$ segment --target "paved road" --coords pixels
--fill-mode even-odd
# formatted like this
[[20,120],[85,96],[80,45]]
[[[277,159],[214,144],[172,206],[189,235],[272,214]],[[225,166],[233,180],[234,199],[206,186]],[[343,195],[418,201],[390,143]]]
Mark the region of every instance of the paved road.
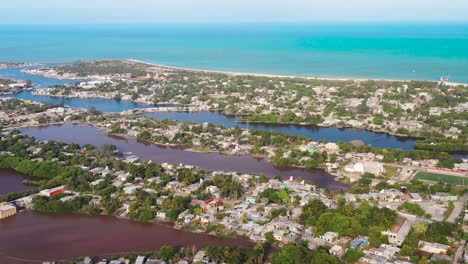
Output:
[[457,264],[464,263],[463,258],[464,249],[466,242],[465,240],[461,240],[457,249],[456,253],[454,257],[453,264]]
[[468,199],[468,193],[465,193],[463,197],[454,203],[455,207],[450,215],[447,220],[449,222],[455,222],[456,218],[460,215],[461,212],[464,208],[465,203]]

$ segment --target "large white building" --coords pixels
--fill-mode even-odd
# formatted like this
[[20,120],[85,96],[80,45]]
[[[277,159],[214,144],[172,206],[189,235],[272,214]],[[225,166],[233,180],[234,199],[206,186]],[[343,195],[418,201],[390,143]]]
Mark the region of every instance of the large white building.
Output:
[[378,162],[370,161],[361,161],[359,162],[353,163],[346,166],[345,166],[344,170],[351,173],[358,173],[362,174],[366,172],[371,173],[375,175],[379,175],[385,172],[385,170],[382,163]]

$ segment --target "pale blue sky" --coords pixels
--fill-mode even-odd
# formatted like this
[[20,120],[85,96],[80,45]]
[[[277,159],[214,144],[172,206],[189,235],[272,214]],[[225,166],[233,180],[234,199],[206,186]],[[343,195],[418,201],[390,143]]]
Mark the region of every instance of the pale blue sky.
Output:
[[468,21],[468,0],[170,0],[166,1],[156,0],[13,0],[2,0],[0,16],[0,24],[38,23],[42,24],[57,23],[168,23],[177,22],[181,23],[190,22],[204,23],[217,22],[237,22],[308,21],[312,22],[323,21]]

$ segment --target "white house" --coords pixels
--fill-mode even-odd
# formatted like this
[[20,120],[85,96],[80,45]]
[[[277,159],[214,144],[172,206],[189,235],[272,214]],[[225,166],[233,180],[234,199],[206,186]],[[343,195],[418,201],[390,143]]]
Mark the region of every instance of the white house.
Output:
[[382,231],[382,235],[388,235],[389,242],[394,245],[401,246],[411,229],[411,224],[408,219],[404,218],[402,218],[397,224],[393,226],[390,230],[386,230]]
[[339,234],[335,232],[326,232],[325,234],[319,237],[319,238],[324,240],[330,243],[332,243],[336,241],[339,236]]
[[334,245],[329,251],[330,254],[335,256],[340,257],[343,255],[343,247],[339,245]]

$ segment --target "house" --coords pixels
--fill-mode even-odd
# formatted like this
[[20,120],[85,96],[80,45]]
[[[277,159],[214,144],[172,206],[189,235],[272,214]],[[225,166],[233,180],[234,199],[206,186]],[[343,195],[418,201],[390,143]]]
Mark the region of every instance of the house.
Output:
[[358,237],[351,241],[350,243],[351,247],[356,248],[360,247],[360,246],[369,244],[368,239],[370,239],[366,236],[358,236]]
[[437,254],[433,254],[431,258],[430,259],[431,262],[442,263],[451,263],[453,262],[452,257],[448,256],[449,255]]
[[191,223],[195,218],[195,215],[191,214],[188,214],[184,216],[184,223],[189,224],[187,223]]
[[213,195],[217,193],[219,190],[220,189],[216,186],[211,185],[211,186],[206,187],[206,192],[207,192]]
[[275,239],[275,240],[280,241],[282,241],[284,234],[284,232],[279,230],[275,230],[273,231],[273,235]]
[[252,177],[252,175],[247,174],[243,174],[238,177],[238,181],[242,183],[246,183],[249,182]]
[[283,237],[281,241],[284,245],[285,244],[291,243],[297,241],[298,237],[298,235],[294,233],[290,233],[284,236]]
[[0,219],[2,219],[15,215],[16,213],[17,212],[16,207],[9,203],[0,203]]
[[447,254],[448,250],[449,250],[449,246],[442,244],[438,243],[434,243],[423,241],[419,241],[418,245],[420,251],[432,254]]
[[59,186],[54,188],[41,190],[39,193],[39,195],[49,197],[49,198],[54,196],[60,193],[63,193],[64,189],[64,186]]
[[145,256],[138,256],[135,262],[135,264],[145,264],[146,258]]
[[136,190],[140,188],[140,186],[136,185],[133,185],[125,187],[124,186],[123,190],[125,194],[133,194],[137,191]]
[[59,199],[60,202],[66,202],[71,201],[77,198],[75,197],[77,196],[73,196],[74,195],[70,196],[65,196]]
[[201,214],[200,221],[202,225],[206,225],[214,221],[214,219],[213,215],[207,214],[203,214],[202,216]]
[[456,195],[452,195],[448,193],[440,192],[438,192],[433,195],[430,196],[432,200],[436,201],[445,202],[450,201],[454,201],[458,200],[458,196]]
[[357,198],[355,194],[347,193],[345,193],[344,197],[345,201],[349,203],[350,202],[356,202],[357,200]]
[[318,238],[313,238],[308,244],[308,248],[309,250],[313,250],[317,247],[322,246],[324,246],[326,243],[327,242],[322,239]]
[[329,251],[330,254],[337,257],[341,257],[343,254],[343,247],[339,245],[334,245]]
[[378,249],[370,250],[369,253],[371,253],[375,255],[384,257],[389,261],[395,259],[398,254],[400,250],[401,249],[397,247],[392,245],[382,244]]
[[422,202],[422,196],[421,198],[420,194],[416,193],[410,193],[412,203],[413,202]]
[[385,257],[377,255],[373,253],[367,253],[365,256],[360,259],[360,262],[368,263],[373,264],[378,264],[387,263],[387,259]]
[[399,246],[401,246],[411,229],[411,224],[407,218],[399,218],[397,224],[393,226],[390,230],[386,230],[382,231],[382,235],[388,235],[389,241],[392,244]]
[[208,263],[209,261],[206,257],[205,251],[201,250],[199,250],[195,255],[193,259],[193,263],[200,263],[198,262],[204,263]]
[[336,241],[339,236],[339,234],[335,232],[326,232],[324,235],[320,236],[320,239],[322,239],[329,243],[332,243]]
[[104,181],[104,179],[99,179],[90,183],[91,186],[96,186],[100,184],[100,183]]
[[340,150],[339,146],[336,143],[330,142],[324,145],[325,150],[329,153],[336,153],[340,151]]
[[459,170],[466,171],[468,171],[468,162],[462,162],[464,163],[460,163],[458,166]]
[[86,257],[81,261],[76,262],[76,264],[92,264],[94,263],[92,259],[90,258],[92,257]]
[[172,181],[168,183],[167,184],[165,187],[167,189],[171,191],[176,191],[176,189],[180,186],[180,182],[178,181]]
[[255,204],[256,203],[256,199],[253,197],[246,197],[245,202],[249,203],[250,204]]
[[166,213],[161,211],[159,211],[156,213],[156,217],[160,219],[166,219]]
[[81,261],[79,261],[75,264],[92,264],[94,263],[91,257],[83,257],[85,258]]
[[121,171],[122,172],[117,172],[116,174],[116,178],[121,181],[123,181],[123,182],[127,180],[131,175],[129,172],[125,172]]
[[238,220],[234,219],[228,220],[230,219],[227,219],[223,220],[222,224],[225,225],[228,230],[238,230],[240,229],[242,225]]

